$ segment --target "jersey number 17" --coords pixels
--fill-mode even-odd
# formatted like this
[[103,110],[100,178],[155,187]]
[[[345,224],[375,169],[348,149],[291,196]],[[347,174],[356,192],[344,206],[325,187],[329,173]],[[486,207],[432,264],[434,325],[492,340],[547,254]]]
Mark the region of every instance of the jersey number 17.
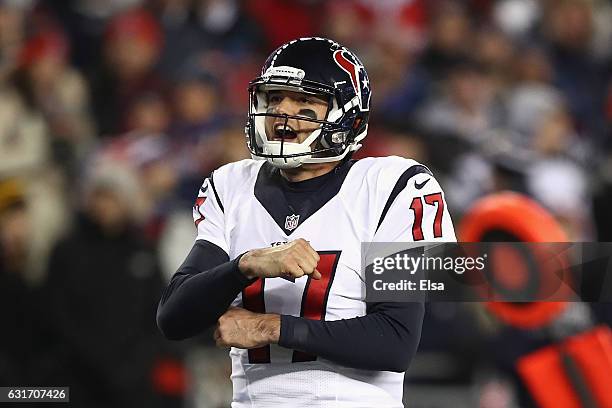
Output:
[[[301,301],[300,316],[301,317],[313,320],[324,320],[326,312],[326,308],[330,290],[335,274],[341,251],[319,251],[320,259],[317,266],[318,271],[321,273],[321,279],[315,280],[309,276],[307,279]],[[264,293],[265,285],[265,279],[259,279],[243,290],[242,294],[243,306],[248,310],[258,313],[266,313]],[[270,345],[262,347],[248,350],[249,363],[255,364],[270,363]],[[303,362],[316,360],[316,356],[314,355],[295,350],[292,357],[292,362]]]

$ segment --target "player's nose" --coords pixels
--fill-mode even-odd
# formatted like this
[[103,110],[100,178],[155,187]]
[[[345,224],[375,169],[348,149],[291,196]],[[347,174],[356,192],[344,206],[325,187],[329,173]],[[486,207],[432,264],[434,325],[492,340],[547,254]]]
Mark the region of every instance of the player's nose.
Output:
[[294,99],[287,96],[284,96],[278,104],[277,109],[278,113],[282,114],[291,115],[296,115],[299,110],[298,103]]

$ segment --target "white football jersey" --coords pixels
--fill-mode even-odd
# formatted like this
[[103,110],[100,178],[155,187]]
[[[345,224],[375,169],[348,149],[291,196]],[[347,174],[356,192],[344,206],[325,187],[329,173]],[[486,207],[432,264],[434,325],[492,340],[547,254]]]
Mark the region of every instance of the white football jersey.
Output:
[[[279,172],[265,161],[245,160],[223,166],[204,182],[194,208],[194,217],[198,230],[197,239],[209,241],[226,251],[231,260],[251,249],[262,248],[300,238],[308,240],[321,257],[318,268],[322,275],[321,280],[312,280],[305,276],[293,281],[282,278],[260,279],[246,288],[233,304],[256,312],[284,314],[312,319],[333,320],[355,318],[366,314],[365,278],[361,269],[361,242],[455,241],[455,233],[440,185],[426,168],[415,161],[397,157],[362,159],[353,163],[334,187],[324,187],[305,206],[304,213],[293,213],[273,175]],[[352,369],[305,353],[272,345],[252,350],[231,348],[233,393],[232,407],[402,407],[404,373]]]

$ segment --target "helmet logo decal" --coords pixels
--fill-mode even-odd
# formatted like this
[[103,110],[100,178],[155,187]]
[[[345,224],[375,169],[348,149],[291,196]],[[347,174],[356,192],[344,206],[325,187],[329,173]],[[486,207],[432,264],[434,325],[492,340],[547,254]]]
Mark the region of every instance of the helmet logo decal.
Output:
[[359,78],[360,77],[359,73],[361,69],[361,66],[353,62],[344,55],[344,50],[338,50],[334,52],[333,57],[336,64],[350,76],[352,84],[356,94],[359,98],[360,103],[360,107],[362,106],[361,93],[361,84]]

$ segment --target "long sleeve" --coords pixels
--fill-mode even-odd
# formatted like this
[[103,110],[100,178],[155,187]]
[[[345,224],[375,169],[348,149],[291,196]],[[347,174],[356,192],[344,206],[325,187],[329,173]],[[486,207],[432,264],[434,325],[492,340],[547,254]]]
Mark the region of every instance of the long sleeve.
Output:
[[214,324],[217,320],[227,309],[242,289],[252,283],[238,269],[239,256],[231,262],[225,251],[216,245],[204,240],[197,240],[184,262],[173,276],[160,301],[157,312],[157,325],[166,338],[173,340],[181,340],[195,335]]
[[281,315],[281,332],[279,346],[294,349],[313,354],[348,367],[364,369],[403,372],[407,369],[417,349],[419,343],[424,313],[424,305],[420,303],[368,303],[366,316],[334,321],[311,320],[285,315]]

